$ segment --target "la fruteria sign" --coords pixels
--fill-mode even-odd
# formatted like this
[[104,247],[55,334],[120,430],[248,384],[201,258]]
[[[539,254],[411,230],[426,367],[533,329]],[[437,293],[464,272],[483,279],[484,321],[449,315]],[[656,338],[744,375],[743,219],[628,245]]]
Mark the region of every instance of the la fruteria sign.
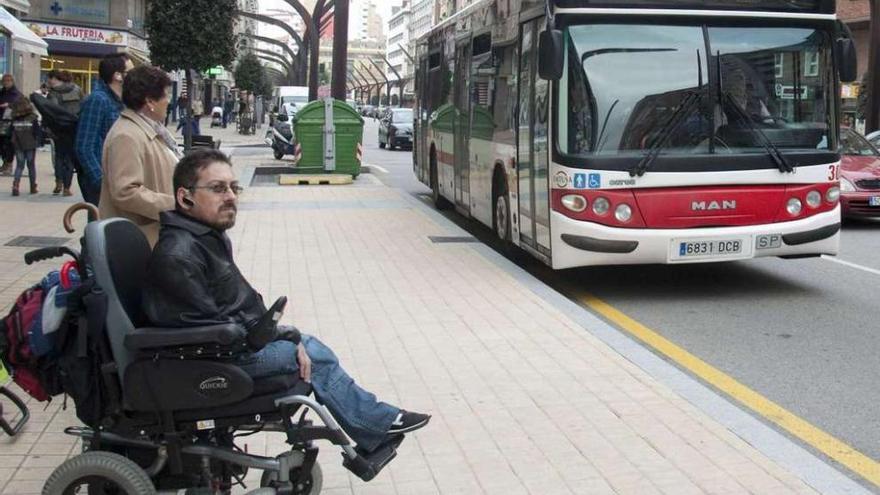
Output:
[[29,23],[27,27],[38,36],[44,39],[49,39],[93,43],[98,43],[112,45],[127,46],[128,42],[127,38],[128,33],[118,31],[76,26],[50,24],[46,23]]

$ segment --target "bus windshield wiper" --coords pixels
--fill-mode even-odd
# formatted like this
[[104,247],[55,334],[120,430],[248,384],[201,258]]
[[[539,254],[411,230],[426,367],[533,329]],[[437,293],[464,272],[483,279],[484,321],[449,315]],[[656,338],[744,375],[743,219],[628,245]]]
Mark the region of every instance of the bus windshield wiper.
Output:
[[745,110],[741,108],[733,97],[729,92],[722,92],[723,102],[727,103],[735,112],[745,124],[747,128],[757,136],[761,144],[781,172],[793,172],[794,168],[787,160],[770,138],[753,122],[751,118]]
[[703,92],[696,90],[692,90],[686,92],[678,107],[672,114],[649,149],[647,153],[634,168],[629,171],[631,177],[638,176],[642,177],[659,155],[661,150],[665,147],[667,142],[670,138],[686,120],[699,103]]

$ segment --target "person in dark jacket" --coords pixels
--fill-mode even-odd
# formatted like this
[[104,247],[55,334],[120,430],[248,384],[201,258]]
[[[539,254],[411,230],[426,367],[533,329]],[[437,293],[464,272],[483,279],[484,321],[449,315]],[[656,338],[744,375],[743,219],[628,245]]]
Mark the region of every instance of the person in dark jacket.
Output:
[[25,165],[28,171],[30,186],[30,194],[38,193],[36,178],[35,155],[37,144],[37,117],[28,99],[22,95],[12,103],[13,128],[12,141],[16,155],[16,166],[12,191],[12,196],[18,196],[20,181]]
[[[69,71],[53,70],[48,73],[48,84],[50,88],[48,98],[73,115],[78,115],[83,98],[83,90],[74,83]],[[75,150],[71,147],[59,146],[58,141],[67,140],[59,136],[53,135],[55,141],[54,146],[54,167],[56,183],[52,194],[57,195],[63,192],[63,196],[72,196],[71,187],[75,166]],[[75,131],[73,136],[75,141]]]
[[[225,231],[235,225],[238,195],[242,192],[227,156],[217,150],[200,150],[187,155],[176,166],[173,179],[176,204],[176,210],[161,213],[160,237],[150,257],[142,303],[145,314],[153,325],[173,328],[235,323],[252,331],[256,323],[267,310],[259,293],[246,281],[233,260],[231,242]],[[333,351],[313,336],[301,334],[295,327],[278,326],[274,329],[276,338],[263,347],[238,358],[238,366],[254,378],[298,373],[302,379],[311,383],[316,395],[363,452],[369,453],[388,443],[399,441],[399,435],[425,426],[430,419],[428,415],[405,411],[376,399],[375,395],[359,387],[340,365]]]
[[4,74],[2,77],[2,87],[0,87],[0,129],[2,129],[2,133],[0,133],[0,157],[2,157],[2,165],[0,165],[0,174],[9,174],[12,162],[15,156],[15,151],[12,144],[12,105],[21,95],[15,84],[14,77],[10,74]]
[[231,95],[227,95],[227,96],[223,103],[223,117],[222,115],[223,123],[223,128],[226,128],[228,124],[231,120],[235,103],[233,98]]

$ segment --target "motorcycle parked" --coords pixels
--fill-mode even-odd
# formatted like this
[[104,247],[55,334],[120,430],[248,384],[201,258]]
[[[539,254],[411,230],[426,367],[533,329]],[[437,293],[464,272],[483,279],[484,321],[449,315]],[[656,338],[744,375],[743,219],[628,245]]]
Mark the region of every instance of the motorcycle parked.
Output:
[[275,159],[281,160],[284,155],[294,154],[295,148],[295,141],[291,124],[287,115],[282,112],[276,116],[274,124],[272,128],[271,134],[266,137],[266,143],[272,147]]

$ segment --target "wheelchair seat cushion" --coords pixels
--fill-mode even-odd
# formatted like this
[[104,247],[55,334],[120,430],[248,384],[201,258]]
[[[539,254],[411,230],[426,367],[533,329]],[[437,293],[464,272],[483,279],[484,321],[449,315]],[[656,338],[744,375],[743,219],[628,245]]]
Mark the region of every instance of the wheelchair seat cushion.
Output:
[[[174,416],[176,421],[196,421],[208,419],[217,419],[241,416],[265,415],[278,412],[275,402],[277,399],[291,395],[303,395],[307,396],[311,394],[312,388],[310,384],[301,380],[298,375],[281,375],[255,380],[254,385],[255,394],[245,400],[232,404],[217,407],[187,410],[176,412]],[[264,392],[257,395],[257,391]]]

